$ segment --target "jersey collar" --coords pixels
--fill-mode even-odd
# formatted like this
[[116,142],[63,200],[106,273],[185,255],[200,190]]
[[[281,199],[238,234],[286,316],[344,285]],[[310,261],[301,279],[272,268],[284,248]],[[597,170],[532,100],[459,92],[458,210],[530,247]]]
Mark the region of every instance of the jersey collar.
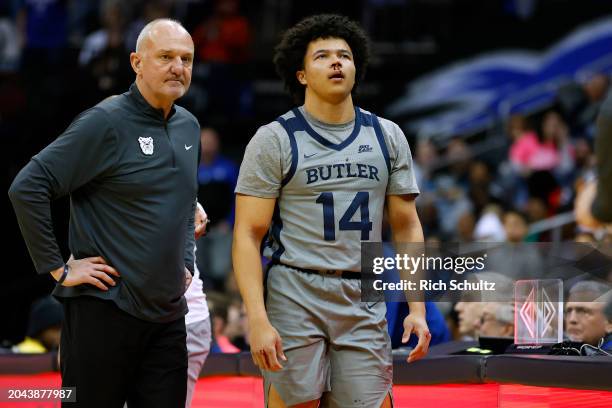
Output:
[[318,142],[326,147],[339,151],[353,142],[359,134],[361,125],[361,117],[359,108],[355,106],[355,120],[352,133],[343,141],[341,143],[335,144],[326,139],[315,131],[310,125],[298,108],[294,108],[292,111],[297,119],[302,123],[302,125],[308,134]]
[[157,109],[150,105],[142,95],[137,86],[135,81],[130,87],[127,94],[145,114],[159,120],[164,121],[169,121],[175,113],[176,109],[174,103],[172,106],[167,119],[164,118],[163,109]]

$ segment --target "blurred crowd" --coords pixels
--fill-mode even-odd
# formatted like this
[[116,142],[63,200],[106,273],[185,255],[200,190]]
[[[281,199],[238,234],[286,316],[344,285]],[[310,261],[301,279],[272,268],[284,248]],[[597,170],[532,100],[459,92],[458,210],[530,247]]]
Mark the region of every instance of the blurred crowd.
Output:
[[[574,83],[558,90],[557,101],[544,109],[528,115],[513,115],[503,124],[506,130],[497,136],[504,145],[493,157],[473,152],[464,138],[453,138],[443,150],[427,139],[417,139],[414,155],[418,183],[422,192],[419,202],[426,237],[430,239],[472,241],[518,239],[507,235],[504,226],[507,213],[511,211],[531,224],[572,210],[576,196],[584,184],[593,179],[595,170],[594,138],[596,114],[607,93],[610,84],[608,75],[596,73],[583,84]],[[561,238],[591,241],[609,238],[567,222]],[[529,241],[551,241],[550,231],[543,231],[523,238]]]
[[[251,121],[244,136],[234,137],[233,121],[253,120],[255,110],[252,53],[257,27],[239,0],[137,0],[131,1],[7,0],[0,7],[0,33],[3,41],[0,50],[0,129],[12,155],[8,178],[24,165],[31,155],[54,139],[78,112],[110,95],[124,92],[133,80],[128,54],[134,49],[137,35],[146,23],[158,17],[176,17],[192,34],[197,55],[190,92],[180,103],[194,113],[201,122],[201,161],[198,173],[199,197],[211,221],[207,235],[198,240],[197,260],[211,310],[214,342],[213,352],[237,352],[248,349],[246,315],[232,274],[231,253],[234,192],[241,152],[256,127]],[[556,240],[596,243],[612,240],[607,228],[593,229],[554,216],[571,213],[578,192],[595,177],[594,135],[597,112],[611,85],[606,73],[594,73],[583,81],[559,88],[556,103],[529,115],[511,115],[503,125],[503,148],[493,153],[476,151],[469,140],[459,135],[442,146],[423,136],[410,141],[420,195],[416,202],[427,242],[504,242],[511,244]],[[435,342],[486,336],[513,336],[515,312],[511,303],[468,300],[455,303],[428,303],[427,315]],[[604,315],[605,298],[612,276],[608,271],[608,284],[591,280],[566,288],[565,333],[570,340],[595,344],[612,329],[612,317]],[[44,298],[32,305],[25,342],[14,347],[18,352],[42,351],[56,348],[61,315],[54,312],[54,299]],[[511,266],[544,267],[537,254],[526,251]],[[389,325],[392,337],[397,336],[396,320],[406,312],[390,304]],[[494,272],[504,273],[502,266]]]
[[[22,94],[20,100],[29,102],[35,94],[41,102],[53,100],[63,102],[57,106],[38,106],[38,108],[70,110],[64,103],[71,103],[75,106],[89,106],[110,95],[124,92],[133,80],[133,74],[129,65],[129,53],[134,50],[137,36],[146,23],[156,18],[171,17],[180,20],[192,34],[195,43],[196,63],[190,92],[183,102],[198,117],[221,115],[225,112],[248,115],[252,102],[247,76],[249,72],[250,50],[252,32],[249,20],[240,13],[240,2],[236,0],[201,1],[179,0],[128,1],[112,0],[78,1],[62,0],[7,0],[0,7],[0,26],[4,44],[0,58],[0,71],[5,75],[18,74],[22,84],[14,83],[11,91]],[[68,90],[75,83],[79,84],[78,89]],[[22,110],[23,105],[12,109]]]

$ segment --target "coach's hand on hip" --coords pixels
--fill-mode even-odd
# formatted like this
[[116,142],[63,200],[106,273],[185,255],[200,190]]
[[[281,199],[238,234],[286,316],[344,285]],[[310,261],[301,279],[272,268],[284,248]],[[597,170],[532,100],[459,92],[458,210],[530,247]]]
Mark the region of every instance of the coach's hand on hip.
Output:
[[260,321],[249,321],[249,335],[252,358],[255,364],[260,368],[264,370],[277,371],[283,368],[277,359],[279,358],[284,361],[288,361],[282,349],[282,341],[278,332],[270,323],[267,319]]
[[[100,256],[80,259],[76,260],[71,256],[66,264],[68,268],[67,274],[61,285],[68,287],[84,284],[90,284],[104,291],[109,290],[107,285],[116,286],[114,279],[109,275],[120,277],[120,273],[112,267]],[[51,274],[56,281],[59,281],[64,273],[64,266],[63,266],[51,272]]]
[[402,343],[407,343],[410,337],[411,333],[415,333],[418,337],[418,341],[417,345],[410,353],[407,359],[409,363],[417,360],[423,357],[428,353],[428,349],[431,338],[431,334],[424,316],[409,314],[404,320],[403,324],[404,328],[404,331],[402,339]]

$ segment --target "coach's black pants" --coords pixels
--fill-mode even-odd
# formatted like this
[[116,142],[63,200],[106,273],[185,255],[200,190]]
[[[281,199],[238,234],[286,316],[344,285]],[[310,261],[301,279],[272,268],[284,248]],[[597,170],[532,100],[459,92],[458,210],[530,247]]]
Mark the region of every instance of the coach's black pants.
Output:
[[63,403],[61,407],[122,408],[126,400],[131,408],[173,408],[184,407],[186,395],[187,367],[186,332],[184,318],[168,323],[153,323],[138,319],[120,310],[113,302],[85,296],[63,299],[65,317],[61,335],[60,360],[63,387],[76,387],[77,403]]

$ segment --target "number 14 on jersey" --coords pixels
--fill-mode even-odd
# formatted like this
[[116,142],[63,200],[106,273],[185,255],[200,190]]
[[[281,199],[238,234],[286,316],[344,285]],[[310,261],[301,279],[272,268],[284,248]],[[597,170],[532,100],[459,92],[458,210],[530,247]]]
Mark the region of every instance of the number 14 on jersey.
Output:
[[[372,223],[369,219],[369,192],[358,192],[345,212],[339,220],[338,229],[341,231],[361,231],[361,240],[365,241],[369,240],[370,231],[372,230]],[[323,208],[324,230],[324,240],[329,241],[336,240],[336,231],[334,209],[334,197],[332,192],[326,192],[319,195],[316,201],[317,204],[322,204]],[[359,209],[360,213],[360,221],[352,221],[352,219]]]

